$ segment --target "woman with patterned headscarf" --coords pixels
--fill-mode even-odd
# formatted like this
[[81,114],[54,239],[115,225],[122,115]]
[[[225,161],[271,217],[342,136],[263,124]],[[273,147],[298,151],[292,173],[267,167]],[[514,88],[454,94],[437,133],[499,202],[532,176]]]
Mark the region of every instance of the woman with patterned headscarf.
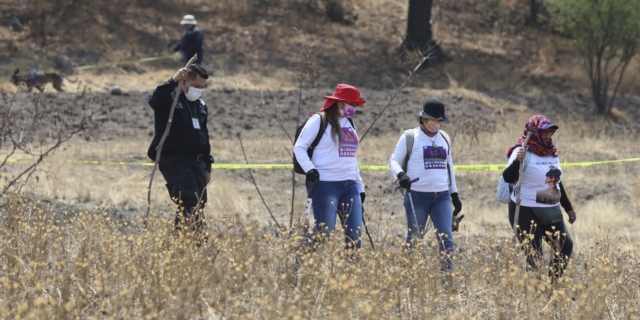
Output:
[[[552,137],[558,128],[543,115],[534,115],[526,123],[523,134],[516,144],[507,151],[508,164],[503,173],[503,178],[506,183],[514,184],[522,178],[520,194],[521,204],[519,213],[518,238],[522,243],[524,239],[529,239],[532,252],[527,252],[527,261],[531,270],[537,270],[539,261],[542,256],[542,243],[543,239],[555,246],[554,255],[551,262],[550,276],[554,280],[561,276],[572,254],[573,242],[563,218],[560,206],[562,206],[569,217],[568,221],[572,224],[576,221],[576,214],[565,191],[561,180],[563,176],[556,146],[553,143]],[[516,194],[512,191],[509,206],[509,214],[510,224],[513,225],[516,208]],[[524,161],[523,177],[518,176],[521,161]],[[531,136],[526,146],[522,146],[526,137],[531,132]],[[525,234],[532,234],[533,238],[526,237]],[[559,197],[550,195],[559,193]]]

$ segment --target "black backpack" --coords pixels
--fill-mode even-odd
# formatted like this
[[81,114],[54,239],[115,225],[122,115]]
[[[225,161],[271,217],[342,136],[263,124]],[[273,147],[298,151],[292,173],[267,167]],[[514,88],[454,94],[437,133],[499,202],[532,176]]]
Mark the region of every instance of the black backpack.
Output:
[[[311,160],[313,153],[319,142],[322,137],[322,133],[326,130],[326,126],[321,115],[321,124],[318,132],[316,137],[312,143],[307,150],[307,154]],[[296,158],[295,154],[294,152],[293,159],[294,172],[300,174],[307,174],[302,168]],[[294,146],[303,128],[306,124],[309,119],[307,119],[301,124],[297,127],[294,139]],[[351,125],[355,129],[355,124],[351,118],[347,118]]]

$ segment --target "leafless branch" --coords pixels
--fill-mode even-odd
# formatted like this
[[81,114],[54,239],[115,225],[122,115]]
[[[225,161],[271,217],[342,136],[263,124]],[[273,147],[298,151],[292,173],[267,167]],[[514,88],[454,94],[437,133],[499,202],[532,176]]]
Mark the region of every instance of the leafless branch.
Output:
[[[250,175],[251,181],[259,195],[264,205],[268,211],[271,217],[279,230],[282,230],[282,228],[272,213],[262,194],[252,173],[251,169],[247,169]],[[249,164],[243,144],[241,137],[241,133],[237,135],[240,145],[246,163]]]
[[393,101],[398,94],[411,80],[413,76],[420,68],[424,63],[424,62],[428,60],[431,55],[430,52],[427,56],[422,56],[420,60],[413,70],[408,72],[410,73],[405,80],[394,92],[389,99],[387,103],[375,117],[373,121],[369,126],[365,132],[360,139],[360,143],[363,140],[375,124],[376,122]]

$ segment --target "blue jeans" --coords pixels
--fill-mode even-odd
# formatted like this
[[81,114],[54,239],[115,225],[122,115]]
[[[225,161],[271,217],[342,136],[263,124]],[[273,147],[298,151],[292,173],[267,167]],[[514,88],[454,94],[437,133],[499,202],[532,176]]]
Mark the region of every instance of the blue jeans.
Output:
[[[452,269],[452,262],[450,258],[454,251],[454,246],[452,232],[452,209],[449,191],[437,192],[428,192],[406,191],[404,199],[405,210],[409,229],[407,235],[406,242],[411,244],[414,236],[421,240],[426,226],[428,216],[431,216],[436,233],[436,239],[439,245],[440,256],[449,255],[449,258],[445,259],[444,266],[448,269]],[[412,199],[415,210],[415,216],[411,204]]]
[[[312,206],[316,225],[314,234],[323,233],[327,236],[331,231],[335,230],[336,219],[338,216],[345,230],[345,240],[349,246],[361,247],[361,243],[360,239],[362,232],[362,205],[358,186],[355,180],[348,180],[344,181],[319,181],[316,189],[312,197]],[[310,191],[313,186],[313,182],[306,182],[307,191]]]

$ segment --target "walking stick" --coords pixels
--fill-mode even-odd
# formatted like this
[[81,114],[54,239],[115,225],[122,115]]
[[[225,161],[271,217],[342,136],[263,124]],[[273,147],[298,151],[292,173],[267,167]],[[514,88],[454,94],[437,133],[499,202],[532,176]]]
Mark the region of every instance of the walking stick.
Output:
[[362,220],[366,233],[368,237],[373,250],[375,250],[375,246],[365,221],[364,215],[365,211],[364,206],[362,208]]
[[[147,191],[147,210],[145,216],[144,223],[144,227],[146,228],[149,215],[150,211],[151,195],[151,189],[155,172],[159,162],[163,145],[167,137],[170,130],[172,124],[174,111],[181,91],[181,82],[176,88],[174,92],[174,99],[170,111],[167,124],[163,135],[158,145],[157,150],[156,157],[152,171],[150,175],[150,179]],[[189,68],[197,59],[197,54],[195,54],[186,64],[185,68]]]
[[307,202],[306,200],[305,214],[304,227],[303,226],[305,238],[309,235],[308,234],[309,224],[311,211],[312,203],[312,197],[316,190],[318,185],[319,181],[315,181],[313,186],[311,190],[308,193]]
[[[415,226],[418,230],[418,234],[420,235],[420,239],[422,239],[422,233],[420,230],[413,202],[411,194],[409,193],[409,200],[412,210],[413,217],[415,221],[416,221]],[[413,183],[419,180],[419,178],[417,178],[409,181],[412,183]],[[397,187],[396,185],[396,190],[401,188],[402,187],[398,185]],[[406,192],[409,192],[411,191],[408,189],[404,191]],[[426,225],[425,228],[426,230]]]
[[[520,191],[523,178],[524,164],[524,159],[520,162],[519,173],[519,177],[514,190],[516,197],[516,206],[514,220],[513,229],[515,238],[517,243],[517,228],[519,219],[519,215],[521,202],[521,196]],[[526,137],[523,143],[522,148],[526,148],[527,145],[532,133],[530,131]]]

